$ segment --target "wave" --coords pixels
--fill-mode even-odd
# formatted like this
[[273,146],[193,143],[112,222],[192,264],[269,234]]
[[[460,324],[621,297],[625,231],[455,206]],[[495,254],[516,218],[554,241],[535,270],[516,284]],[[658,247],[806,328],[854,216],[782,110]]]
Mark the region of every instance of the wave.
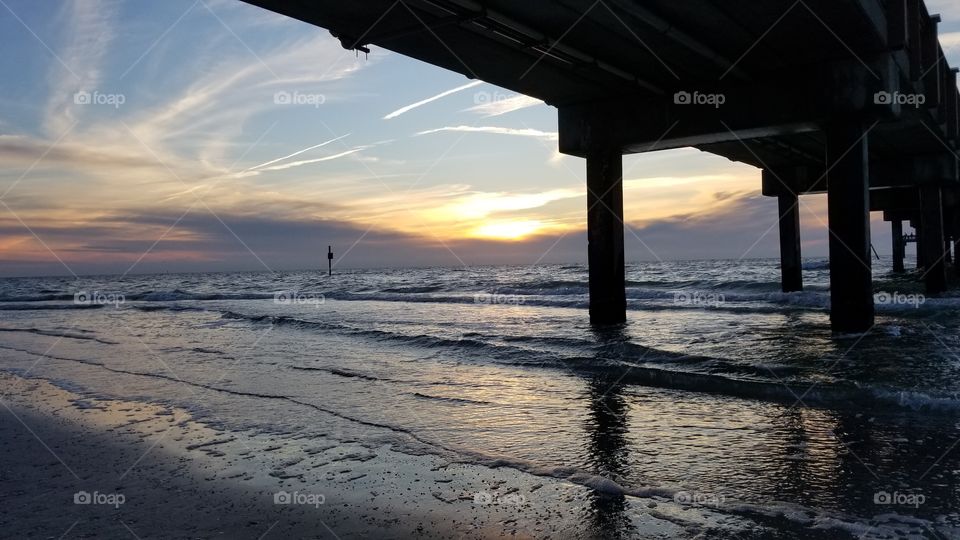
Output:
[[69,332],[59,332],[51,330],[46,330],[35,328],[8,328],[0,327],[0,332],[21,333],[27,333],[44,336],[87,341],[92,341],[107,345],[117,345],[119,343],[91,336]]
[[0,303],[0,311],[33,311],[56,310],[75,310],[98,309],[105,307],[101,304],[84,305],[82,304],[4,304]]
[[[111,367],[102,362],[91,360],[58,356],[47,354],[41,354],[33,351],[0,345],[0,349],[12,350],[44,358],[82,364],[106,370],[114,373],[154,378],[236,396],[283,401],[313,409],[350,422],[369,427],[380,428],[406,436],[413,440],[430,447],[449,450],[441,445],[427,440],[408,429],[379,422],[369,421],[354,417],[314,403],[301,400],[287,395],[248,391],[220,387],[212,384],[202,383],[182,379],[172,375],[150,372],[142,372]],[[10,372],[16,372],[20,370],[7,368],[2,370]]]
[[0,302],[41,302],[74,300],[74,295],[65,293],[49,293],[51,294],[27,295],[8,295],[0,296]]
[[442,286],[436,285],[434,286],[426,286],[404,287],[397,287],[382,289],[383,292],[392,293],[422,294],[440,291],[444,289]]
[[[829,308],[829,294],[825,287],[809,286],[802,292],[781,293],[778,283],[739,280],[724,282],[674,282],[679,287],[636,285],[643,282],[633,281],[626,291],[629,310],[707,309],[740,313],[770,313],[799,310],[821,310]],[[553,280],[512,287],[498,287],[482,293],[452,292],[444,293],[439,285],[391,288],[366,292],[340,291],[296,293],[326,300],[453,304],[480,304],[508,308],[520,306],[558,308],[586,309],[589,305],[588,290],[581,282]],[[144,311],[204,309],[200,306],[176,304],[182,302],[240,301],[272,300],[277,295],[273,292],[198,293],[175,289],[168,291],[149,291],[124,295],[122,307]],[[73,304],[73,294],[47,294],[28,296],[11,296],[0,298],[0,311],[96,309],[104,306],[97,304]],[[960,297],[924,298],[921,302],[875,303],[879,312],[911,313],[927,313],[960,308]],[[58,301],[62,304],[33,304]],[[889,298],[912,297],[888,295]]]
[[346,378],[353,378],[370,381],[381,382],[395,382],[390,379],[381,378],[336,368],[313,367],[305,366],[290,366],[290,369],[305,371],[314,371],[323,372]]
[[[761,504],[715,497],[710,502],[704,503],[697,500],[697,490],[668,485],[631,485],[619,479],[568,466],[544,466],[528,460],[512,457],[492,456],[469,449],[456,448],[457,452],[469,458],[464,463],[481,465],[490,468],[511,468],[531,475],[562,480],[588,488],[599,494],[616,497],[625,496],[657,500],[657,504],[647,506],[644,511],[657,518],[664,519],[693,530],[703,527],[715,531],[709,523],[716,518],[702,516],[699,512],[744,516],[761,521],[773,519],[772,527],[783,527],[779,520],[785,519],[800,527],[805,536],[822,536],[830,530],[851,534],[857,538],[896,538],[919,537],[929,532],[939,531],[948,535],[950,531],[940,524],[916,517],[885,514],[866,517],[775,500]],[[672,509],[660,510],[659,505],[677,506],[681,512]],[[699,510],[695,514],[684,511]]]
[[239,293],[191,293],[176,289],[171,291],[152,291],[150,292],[125,295],[126,300],[134,301],[155,302],[176,301],[195,300],[200,301],[223,300],[243,300],[274,299],[277,292],[263,293],[253,293],[249,292]]
[[472,405],[492,405],[492,402],[474,400],[463,398],[459,398],[429,395],[418,392],[416,392],[411,395],[418,398],[455,404]]
[[[853,405],[868,409],[872,407],[918,411],[940,412],[954,414],[960,410],[960,395],[945,395],[937,396],[915,391],[863,384],[798,382],[765,381],[734,378],[724,374],[671,370],[646,366],[634,366],[619,379],[624,384],[630,384],[721,395],[757,400],[784,403],[792,405],[799,403],[837,408],[847,408]],[[605,379],[611,376],[604,371],[581,366],[580,371],[594,372]]]
[[[484,361],[492,359],[508,365],[533,366],[561,369],[595,379],[607,378],[627,384],[721,395],[740,398],[794,404],[801,398],[804,403],[835,407],[847,407],[854,404],[937,411],[960,411],[960,396],[936,396],[891,388],[839,383],[781,382],[784,378],[800,373],[797,367],[778,365],[760,366],[741,364],[718,358],[658,350],[627,342],[596,346],[595,356],[564,356],[550,351],[514,346],[508,343],[553,344],[582,348],[590,343],[568,338],[539,338],[518,336],[504,339],[508,344],[495,344],[481,339],[481,335],[459,339],[425,335],[414,336],[380,330],[360,329],[336,323],[317,322],[282,316],[251,316],[231,312],[224,317],[311,329],[326,329],[383,340],[389,340],[426,348],[443,348],[452,352],[480,352]],[[364,376],[348,372],[333,373],[345,376]],[[294,369],[327,369],[298,367]],[[774,374],[778,380],[768,380]]]

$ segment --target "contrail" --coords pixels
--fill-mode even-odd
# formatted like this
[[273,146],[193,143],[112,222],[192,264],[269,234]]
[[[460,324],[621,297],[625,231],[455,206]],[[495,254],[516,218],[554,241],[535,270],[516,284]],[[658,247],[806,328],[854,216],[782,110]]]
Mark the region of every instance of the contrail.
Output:
[[266,171],[282,170],[301,166],[309,164],[327,161],[353,154],[369,147],[364,146],[356,148],[337,154],[320,158],[302,161],[298,161],[275,166],[264,169]]
[[299,155],[314,149],[322,147],[349,136],[349,133],[310,147],[280,158],[272,160],[262,164],[244,170],[243,172],[250,172],[273,164]]
[[437,95],[417,102],[399,109],[383,117],[384,120],[395,118],[411,110],[426,104],[463,90],[483,84],[483,81],[474,81],[467,84],[441,93]]
[[459,126],[450,126],[418,132],[416,135],[424,135],[442,132],[468,132],[498,134],[520,136],[541,138],[551,140],[555,140],[559,137],[557,132],[546,132],[534,129],[520,129],[490,126],[469,126],[461,125]]

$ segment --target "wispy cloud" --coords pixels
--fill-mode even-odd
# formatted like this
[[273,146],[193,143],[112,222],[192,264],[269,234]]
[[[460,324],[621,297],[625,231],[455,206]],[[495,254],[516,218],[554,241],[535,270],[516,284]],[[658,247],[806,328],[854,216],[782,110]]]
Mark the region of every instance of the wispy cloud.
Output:
[[450,126],[418,132],[417,135],[424,135],[442,132],[459,132],[482,133],[529,137],[551,140],[558,140],[558,133],[554,132],[547,132],[530,128],[521,129],[491,126],[471,126],[461,125],[459,126]]
[[442,92],[436,95],[398,109],[390,113],[383,117],[384,120],[392,119],[400,116],[412,110],[427,104],[464,90],[483,84],[483,81],[475,81],[453,89]]
[[77,0],[63,5],[59,18],[71,24],[66,33],[66,44],[60,52],[64,65],[54,62],[48,75],[50,91],[44,125],[49,135],[58,136],[77,122],[74,102],[74,93],[82,91],[92,92],[99,89],[102,78],[102,64],[114,38],[114,19],[117,11],[116,2],[109,0]]
[[467,109],[464,111],[480,114],[486,117],[498,116],[526,108],[544,104],[544,102],[536,98],[524,95],[517,95],[509,98],[499,99],[494,99]]

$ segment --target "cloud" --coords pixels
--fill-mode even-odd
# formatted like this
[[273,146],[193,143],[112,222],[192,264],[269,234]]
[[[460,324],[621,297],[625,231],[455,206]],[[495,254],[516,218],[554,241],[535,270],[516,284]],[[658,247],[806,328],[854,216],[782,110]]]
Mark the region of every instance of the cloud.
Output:
[[558,133],[554,132],[546,132],[534,129],[520,129],[490,126],[471,126],[462,125],[456,126],[445,127],[418,132],[416,135],[424,135],[442,132],[461,132],[480,133],[497,134],[537,138],[548,140],[558,140]]
[[498,116],[533,106],[543,105],[544,102],[536,98],[524,95],[517,95],[512,97],[503,99],[494,99],[467,109],[464,111],[480,114],[486,117]]
[[[336,218],[345,209],[304,200],[252,200],[249,205],[216,212],[219,218],[199,206],[188,213],[135,269],[139,271],[264,270],[257,257],[274,270],[317,268],[323,266],[326,245],[333,245],[338,256],[350,249],[340,268],[439,265],[525,264],[586,261],[586,237],[582,226],[563,232],[551,229],[542,219],[530,219],[544,232],[521,241],[507,242],[471,237],[470,229],[455,237],[436,238],[429,227],[404,232],[385,228],[393,219],[374,220],[367,223],[351,222]],[[685,213],[642,223],[627,221],[625,247],[627,260],[738,258],[776,257],[778,253],[777,199],[744,193],[716,192],[713,197],[723,204],[696,214]],[[32,229],[77,273],[122,272],[153,245],[154,241],[180,218],[182,210],[131,209],[78,222],[72,219],[50,219]],[[63,267],[14,219],[0,214],[0,275],[65,273]],[[826,227],[805,212],[802,217],[805,257],[826,255]],[[498,200],[519,209],[574,195],[572,191],[559,190],[522,198],[487,194],[480,199]],[[889,244],[889,228],[884,225],[874,240],[880,251]],[[810,196],[810,206],[820,208],[821,198]]]
[[[56,62],[51,60],[49,104],[40,123],[48,126],[48,136],[24,135],[30,127],[21,125],[19,135],[0,135],[0,174],[9,173],[13,179],[29,169],[32,182],[19,182],[6,199],[29,203],[32,210],[46,201],[49,212],[30,217],[30,224],[62,212],[66,200],[71,208],[108,208],[118,202],[124,204],[165,205],[182,196],[189,200],[207,195],[211,205],[238,200],[240,191],[257,193],[263,188],[236,180],[267,170],[281,170],[332,160],[358,152],[357,148],[337,155],[273,166],[339,139],[334,139],[286,155],[278,160],[259,159],[253,171],[235,173],[238,153],[242,159],[251,148],[273,144],[262,131],[261,140],[253,140],[249,129],[259,116],[280,118],[298,106],[278,104],[274,95],[279,91],[323,94],[329,98],[353,95],[343,88],[358,71],[376,63],[376,57],[367,62],[342,55],[336,39],[316,32],[290,32],[257,53],[258,60],[243,46],[225,52],[223,42],[215,45],[218,35],[233,36],[217,24],[208,39],[190,45],[190,56],[157,49],[146,57],[137,79],[128,81],[126,104],[118,109],[74,104],[72,95],[77,89],[94,90],[103,83],[102,66],[127,67],[106,57],[111,41],[112,2],[85,0],[70,3],[61,16],[67,37],[62,54],[80,80]],[[169,66],[173,55],[178,63],[175,69],[150,69],[157,64]],[[204,10],[190,16],[212,19]],[[173,32],[164,41],[178,41]],[[68,133],[57,131],[74,125]]]
[[52,163],[74,167],[146,168],[154,168],[158,166],[156,159],[139,153],[125,152],[118,148],[92,148],[84,144],[72,142],[63,142],[56,144],[26,136],[0,135],[0,157],[6,163],[32,163],[41,159],[40,165]]
[[283,157],[272,160],[262,164],[248,168],[243,172],[250,172],[294,157],[315,149],[320,148],[349,136],[349,133],[323,142],[319,144],[303,149]]
[[942,15],[944,21],[948,23],[960,20],[960,5],[954,0],[926,0],[926,4],[928,8],[929,13]]
[[64,4],[59,17],[72,25],[66,31],[65,45],[60,52],[62,63],[54,62],[48,75],[50,90],[44,126],[49,134],[58,137],[77,122],[74,94],[81,91],[92,92],[101,89],[102,74],[101,66],[114,38],[113,26],[116,13],[116,2],[107,0],[78,0]]
[[466,196],[452,203],[447,209],[451,217],[457,216],[461,219],[466,218],[485,218],[492,214],[541,208],[553,202],[567,199],[585,197],[585,190],[558,189],[540,193],[474,193]]
[[483,81],[474,81],[469,83],[433,96],[396,110],[383,117],[384,120],[392,119],[402,115],[409,111],[424,105],[461,91],[467,89],[483,84]]
[[[945,56],[949,57],[960,53],[960,32],[952,32],[948,33],[940,34],[940,40]],[[953,58],[954,62],[958,60],[957,58]]]

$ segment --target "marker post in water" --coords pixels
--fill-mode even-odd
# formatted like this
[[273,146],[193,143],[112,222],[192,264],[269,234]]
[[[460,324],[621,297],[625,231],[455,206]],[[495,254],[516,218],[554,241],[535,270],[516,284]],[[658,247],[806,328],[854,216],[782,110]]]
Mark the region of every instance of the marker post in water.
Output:
[[328,275],[332,277],[332,261],[333,259],[332,246],[328,246]]

